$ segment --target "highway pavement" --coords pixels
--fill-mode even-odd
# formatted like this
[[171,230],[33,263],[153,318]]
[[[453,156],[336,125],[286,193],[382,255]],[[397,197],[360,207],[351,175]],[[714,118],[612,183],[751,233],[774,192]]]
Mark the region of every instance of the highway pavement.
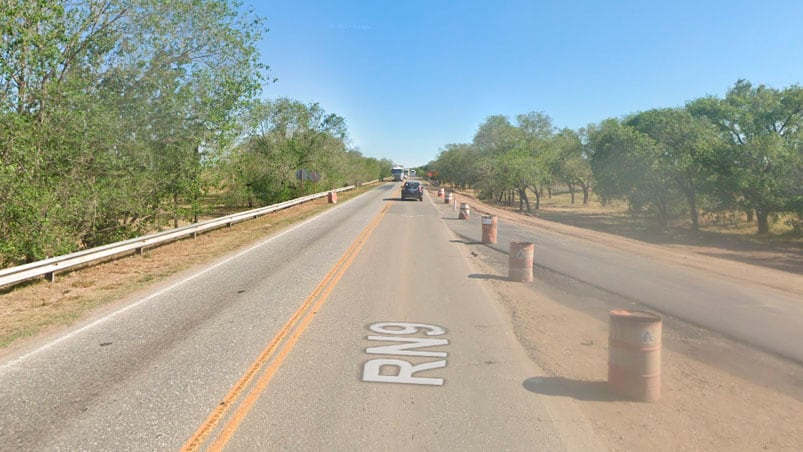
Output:
[[424,202],[399,200],[399,184],[386,184],[244,250],[238,250],[209,266],[195,269],[120,303],[60,335],[4,357],[0,364],[0,450],[602,450],[603,444],[571,399],[545,396],[525,390],[523,382],[543,374],[517,342],[508,316],[481,279],[476,279],[445,207],[425,196]]
[[[45,339],[6,356],[0,362],[0,450],[604,450],[604,444],[572,399],[529,392],[523,383],[546,373],[530,360],[516,338],[510,318],[485,280],[505,277],[510,240],[534,242],[536,286],[564,290],[564,296],[580,299],[600,294],[626,307],[648,307],[803,363],[803,305],[796,294],[707,271],[623,251],[607,244],[499,219],[497,245],[481,244],[480,216],[475,211],[468,220],[458,220],[455,208],[425,194],[424,202],[399,200],[399,184],[387,184],[201,268],[195,268],[100,312],[58,336]],[[473,258],[484,258],[497,273],[478,274]]]

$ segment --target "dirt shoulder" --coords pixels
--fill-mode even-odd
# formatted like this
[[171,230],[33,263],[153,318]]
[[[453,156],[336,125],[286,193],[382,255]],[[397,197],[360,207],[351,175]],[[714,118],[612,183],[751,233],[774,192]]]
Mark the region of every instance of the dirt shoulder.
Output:
[[[798,451],[803,449],[803,369],[799,366],[705,332],[665,319],[662,354],[661,399],[654,403],[631,402],[617,396],[607,389],[608,324],[597,315],[587,313],[589,306],[578,307],[565,304],[559,295],[550,291],[501,280],[488,280],[512,317],[516,335],[532,359],[547,372],[547,376],[535,376],[521,383],[526,390],[545,396],[572,400],[588,418],[610,450],[641,451],[722,451],[745,450]],[[599,302],[585,300],[587,304],[600,303],[590,310],[607,308]]]
[[[505,272],[482,248],[465,246],[467,256],[492,289],[511,317],[517,337],[529,355],[548,375],[532,377],[520,383],[524,389],[543,396],[570,400],[581,409],[611,451],[718,451],[747,450],[800,451],[803,445],[803,366],[774,356],[670,317],[664,317],[662,350],[661,399],[653,404],[629,401],[611,392],[607,385],[608,339],[608,312],[621,302],[609,294],[586,287],[574,287],[575,282],[545,273],[536,275],[536,283],[526,284],[507,281]],[[602,241],[609,246],[673,263],[711,271],[723,277],[747,280],[796,293],[803,293],[803,283],[798,275],[705,255],[705,246],[677,249],[517,214],[463,196],[458,202],[470,202],[472,210],[496,215],[503,219],[591,241]]]

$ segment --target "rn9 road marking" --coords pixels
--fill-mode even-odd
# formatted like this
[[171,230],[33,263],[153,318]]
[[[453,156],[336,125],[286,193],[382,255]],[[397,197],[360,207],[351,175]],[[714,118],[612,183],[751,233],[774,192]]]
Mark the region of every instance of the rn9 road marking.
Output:
[[[366,349],[366,353],[373,354],[447,358],[447,352],[417,349],[437,346],[448,345],[448,339],[439,339],[409,336],[422,332],[429,336],[441,336],[446,334],[446,330],[439,326],[419,323],[397,322],[382,322],[370,325],[369,329],[373,332],[392,336],[379,336],[371,335],[366,338],[372,341],[395,342],[400,344],[370,347]],[[443,378],[431,377],[416,377],[415,373],[446,367],[447,363],[446,359],[422,363],[415,365],[407,360],[383,358],[377,358],[365,362],[363,366],[362,381],[373,382],[442,386],[444,382]],[[394,373],[389,375],[382,373],[383,368],[395,368]]]

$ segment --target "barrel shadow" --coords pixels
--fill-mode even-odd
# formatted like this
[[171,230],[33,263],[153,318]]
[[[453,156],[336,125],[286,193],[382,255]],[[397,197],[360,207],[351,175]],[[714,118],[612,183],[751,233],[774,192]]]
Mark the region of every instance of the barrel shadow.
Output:
[[461,243],[465,245],[483,245],[484,243],[480,241],[475,241],[461,240],[457,239],[459,240],[451,240],[448,242],[453,243]]
[[525,389],[531,392],[544,395],[571,397],[578,400],[587,401],[601,401],[606,402],[628,400],[611,391],[606,381],[587,381],[570,379],[562,377],[533,377],[524,381],[522,385]]
[[496,275],[484,274],[469,274],[467,277],[471,279],[488,280],[511,281],[508,277]]

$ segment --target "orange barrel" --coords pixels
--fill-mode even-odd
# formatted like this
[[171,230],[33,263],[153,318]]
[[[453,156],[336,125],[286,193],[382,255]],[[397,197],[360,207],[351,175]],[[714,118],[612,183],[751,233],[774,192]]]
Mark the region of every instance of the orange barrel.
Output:
[[446,204],[450,204],[452,201],[452,193],[445,193],[444,198],[444,203]]
[[509,279],[513,281],[528,282],[533,282],[533,271],[532,271],[534,251],[534,246],[533,242],[515,241],[510,243],[509,264]]
[[615,392],[633,399],[646,402],[657,401],[660,397],[662,318],[651,313],[642,311],[612,310],[609,316],[609,347],[608,384]]
[[438,197],[444,197],[445,193],[445,192],[444,188],[439,188],[438,191]]
[[484,215],[481,217],[482,229],[482,243],[493,244],[497,244],[497,216],[491,215]]
[[462,203],[461,202],[460,207],[459,219],[468,220],[470,215],[470,209],[468,204],[466,203]]
[[328,203],[335,204],[337,203],[337,192],[333,191],[331,191],[328,193],[327,200],[328,198]]

